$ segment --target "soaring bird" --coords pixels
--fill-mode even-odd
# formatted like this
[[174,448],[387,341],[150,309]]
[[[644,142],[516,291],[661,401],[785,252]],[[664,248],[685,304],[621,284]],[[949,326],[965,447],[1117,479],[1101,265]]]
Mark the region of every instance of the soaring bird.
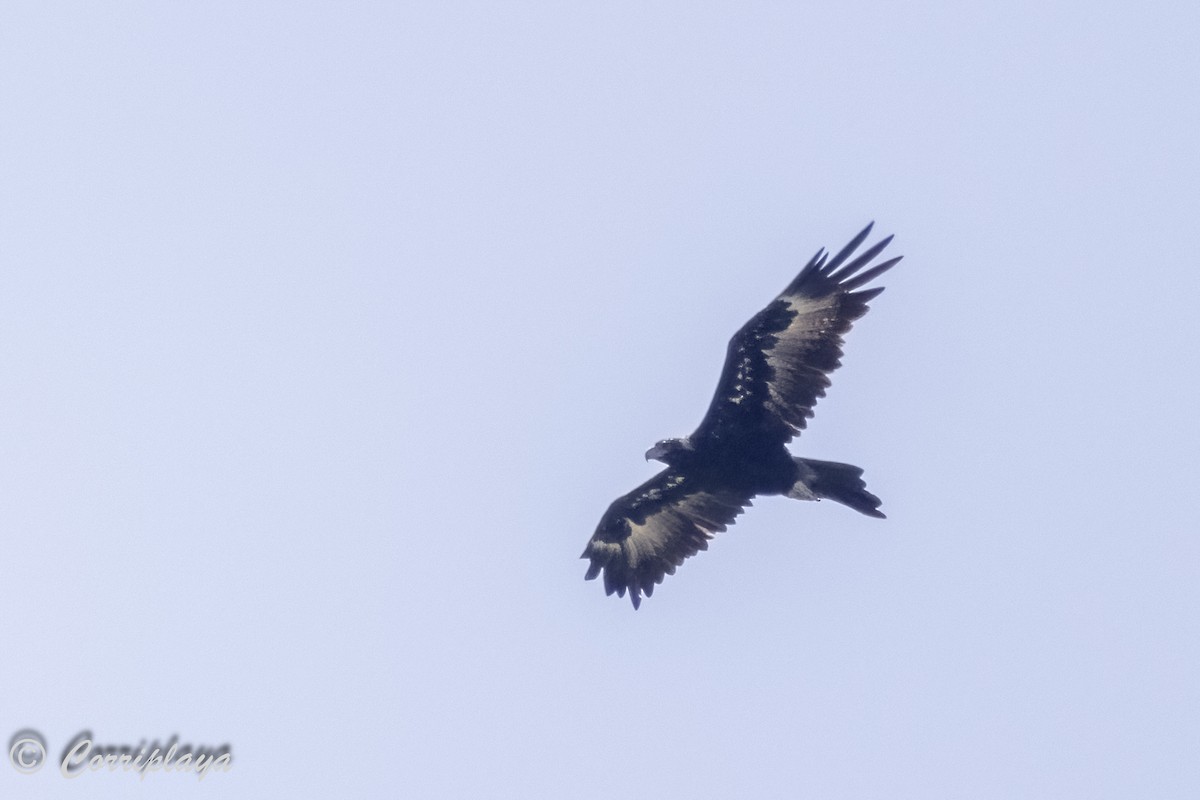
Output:
[[861,288],[899,262],[900,256],[869,267],[891,241],[890,235],[850,260],[869,235],[872,222],[831,259],[821,248],[782,293],[732,336],[715,394],[701,424],[689,437],[660,440],[645,455],[668,467],[610,505],[581,555],[590,562],[585,579],[595,579],[603,572],[606,594],[629,595],[634,608],[688,557],[706,549],[714,534],[725,530],[756,495],[781,495],[802,500],[831,499],[869,516],[883,518],[879,498],[867,491],[860,467],[793,456],[785,445],[805,428],[815,405],[830,384],[829,374],[840,366],[844,333],[868,310],[867,303],[883,291],[883,287]]

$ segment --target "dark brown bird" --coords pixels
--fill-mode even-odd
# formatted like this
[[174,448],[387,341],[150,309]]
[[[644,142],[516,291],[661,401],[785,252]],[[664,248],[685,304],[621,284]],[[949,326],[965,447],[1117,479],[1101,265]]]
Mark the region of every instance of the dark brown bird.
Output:
[[606,593],[624,596],[628,591],[634,607],[687,558],[706,548],[713,534],[725,530],[756,495],[782,495],[803,500],[831,499],[869,516],[881,518],[880,499],[866,490],[861,469],[847,464],[793,457],[785,445],[805,428],[814,406],[830,384],[829,374],[840,366],[844,333],[868,310],[867,302],[882,293],[883,287],[860,289],[901,260],[899,256],[867,268],[891,241],[891,235],[849,260],[871,231],[871,223],[830,260],[822,248],[785,290],[733,336],[713,400],[698,428],[687,438],[659,440],[645,455],[669,466],[645,483],[612,503],[581,556],[591,561],[585,577],[590,581],[603,573]]

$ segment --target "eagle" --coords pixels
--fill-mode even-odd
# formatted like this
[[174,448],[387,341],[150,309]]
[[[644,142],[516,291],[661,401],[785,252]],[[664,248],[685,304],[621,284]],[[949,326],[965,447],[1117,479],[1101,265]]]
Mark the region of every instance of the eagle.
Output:
[[867,303],[881,293],[884,287],[862,288],[901,260],[900,256],[872,265],[893,238],[889,236],[855,256],[874,225],[870,223],[831,259],[822,247],[783,292],[732,336],[715,394],[702,421],[689,437],[660,440],[646,452],[646,459],[664,462],[668,467],[609,506],[581,556],[591,561],[584,578],[591,580],[603,574],[606,594],[629,595],[634,608],[687,558],[708,547],[708,540],[728,527],[756,495],[781,495],[802,500],[831,499],[870,517],[883,518],[880,499],[866,490],[862,469],[849,464],[794,457],[786,445],[805,428],[816,403],[830,385],[829,374],[840,366],[844,334],[868,311]]

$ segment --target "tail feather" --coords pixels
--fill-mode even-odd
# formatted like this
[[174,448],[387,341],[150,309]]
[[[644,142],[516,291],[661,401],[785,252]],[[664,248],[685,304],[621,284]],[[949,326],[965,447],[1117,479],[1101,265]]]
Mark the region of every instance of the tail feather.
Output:
[[797,481],[788,494],[790,498],[810,500],[831,499],[870,517],[885,518],[884,514],[878,510],[882,500],[867,491],[862,469],[848,464],[810,459],[794,458],[799,472]]

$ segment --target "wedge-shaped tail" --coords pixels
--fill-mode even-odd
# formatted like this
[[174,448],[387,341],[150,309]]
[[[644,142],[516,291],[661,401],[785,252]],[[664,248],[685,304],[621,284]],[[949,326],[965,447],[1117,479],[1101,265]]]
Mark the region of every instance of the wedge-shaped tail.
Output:
[[863,469],[843,463],[800,458],[795,458],[799,477],[787,496],[797,499],[811,500],[830,499],[871,517],[884,518],[884,514],[878,510],[882,500],[866,490],[866,482],[862,479]]

